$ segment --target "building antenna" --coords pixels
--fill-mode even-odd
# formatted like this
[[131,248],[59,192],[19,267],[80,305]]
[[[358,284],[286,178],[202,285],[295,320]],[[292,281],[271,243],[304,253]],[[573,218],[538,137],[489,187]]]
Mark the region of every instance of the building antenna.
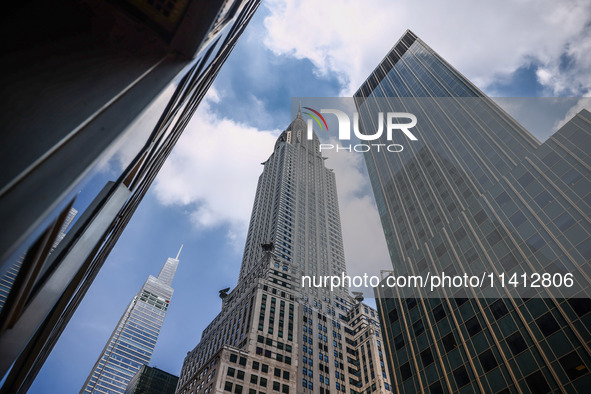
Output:
[[185,244],[182,244],[177,254],[176,259],[177,261],[179,258],[179,256],[181,252],[184,245]]

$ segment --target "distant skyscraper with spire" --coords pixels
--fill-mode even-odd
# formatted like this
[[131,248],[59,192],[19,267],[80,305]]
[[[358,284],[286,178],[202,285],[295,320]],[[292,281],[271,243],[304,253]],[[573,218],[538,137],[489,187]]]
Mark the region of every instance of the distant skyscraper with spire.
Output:
[[172,283],[179,261],[182,245],[175,258],[168,258],[157,277],[150,275],[140,291],[133,299],[120,320],[88,377],[80,393],[124,393],[127,385],[143,364],[149,364],[162,325],[173,293]]

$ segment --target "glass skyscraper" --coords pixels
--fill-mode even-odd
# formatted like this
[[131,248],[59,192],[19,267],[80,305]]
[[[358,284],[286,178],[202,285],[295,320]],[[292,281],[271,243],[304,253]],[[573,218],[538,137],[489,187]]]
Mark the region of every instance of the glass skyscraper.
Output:
[[[501,287],[498,282],[475,287],[449,287],[432,292],[422,288],[376,287],[376,296],[392,373],[392,383],[401,392],[587,392],[590,384],[591,303],[588,298],[591,254],[591,159],[591,113],[583,110],[542,144],[518,123],[414,34],[408,30],[355,94],[362,132],[370,135],[377,127],[372,119],[372,111],[403,111],[416,114],[415,141],[397,135],[405,149],[399,153],[371,150],[364,155],[393,266],[392,275],[492,275],[496,278],[517,274],[521,282]],[[536,274],[549,274],[553,279],[573,274],[575,285],[570,287],[558,284],[531,286]],[[382,136],[379,143],[390,143]]]
[[350,295],[347,288],[339,287],[333,290],[302,285],[301,276],[330,275],[340,276],[346,269],[334,170],[325,167],[325,159],[319,151],[319,137],[307,138],[306,123],[300,111],[291,124],[277,139],[273,153],[264,163],[264,168],[258,182],[238,284],[229,294],[227,290],[220,291],[222,310],[203,332],[200,343],[186,355],[176,393],[188,394],[231,393],[324,393],[382,392],[390,390],[388,367],[383,356],[377,312]]
[[168,258],[157,278],[150,275],[140,291],[133,299],[124,313],[89,375],[80,393],[124,393],[129,383],[144,364],[149,364],[152,355],[173,294],[172,281],[179,262],[179,254],[174,258]]
[[130,382],[124,394],[174,394],[175,392],[178,381],[178,377],[154,367],[150,367],[147,365],[142,365],[142,366]]
[[[18,36],[4,47],[0,87],[7,103],[2,115],[3,132],[0,137],[0,220],[5,230],[0,233],[0,265],[1,291],[7,300],[0,312],[0,387],[5,392],[27,391],[138,206],[259,5],[261,0],[204,1],[200,0],[152,1],[135,0],[52,3],[36,0],[3,8],[1,27],[4,37]],[[79,215],[54,253],[49,254],[71,207],[78,209]]]

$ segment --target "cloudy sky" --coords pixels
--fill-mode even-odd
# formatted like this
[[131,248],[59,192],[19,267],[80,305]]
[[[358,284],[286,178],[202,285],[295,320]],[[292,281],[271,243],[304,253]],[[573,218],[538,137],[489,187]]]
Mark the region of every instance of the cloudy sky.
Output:
[[[167,257],[175,256],[181,244],[185,244],[174,283],[175,293],[151,363],[178,376],[186,353],[198,343],[202,330],[219,311],[221,303],[217,295],[219,289],[235,286],[257,179],[279,133],[291,122],[291,97],[351,96],[408,27],[488,95],[499,97],[591,96],[591,0],[506,0],[482,2],[451,0],[445,2],[333,0],[268,0],[262,4],[150,190],[41,371],[30,393],[78,392],[126,306],[150,274],[157,275]],[[346,256],[351,274],[364,270],[371,274],[389,266],[388,257],[361,155],[338,153],[325,162],[336,171]],[[546,139],[549,131],[535,132],[540,139]]]

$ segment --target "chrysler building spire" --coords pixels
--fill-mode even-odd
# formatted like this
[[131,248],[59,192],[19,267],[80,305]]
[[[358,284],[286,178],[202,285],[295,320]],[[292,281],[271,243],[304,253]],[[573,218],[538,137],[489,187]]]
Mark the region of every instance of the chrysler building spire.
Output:
[[[359,387],[361,393],[374,386],[381,393],[388,386],[386,366],[380,366],[380,344],[375,333],[379,328],[375,311],[352,298],[345,286],[330,288],[302,285],[302,278],[323,275],[339,276],[346,275],[345,260],[334,171],[327,168],[318,148],[319,141],[315,133],[309,141],[300,105],[296,117],[278,138],[259,178],[238,283],[230,293],[223,292],[222,311],[204,331],[200,343],[187,354],[180,377],[177,393],[190,392],[195,387],[217,388],[218,392],[263,392],[306,393],[351,392]],[[381,369],[365,382],[357,381],[361,369],[370,370],[379,365]],[[359,349],[346,348],[352,344],[368,350],[368,356],[353,358]],[[210,369],[225,371],[214,376]],[[265,374],[272,371],[274,377]]]

